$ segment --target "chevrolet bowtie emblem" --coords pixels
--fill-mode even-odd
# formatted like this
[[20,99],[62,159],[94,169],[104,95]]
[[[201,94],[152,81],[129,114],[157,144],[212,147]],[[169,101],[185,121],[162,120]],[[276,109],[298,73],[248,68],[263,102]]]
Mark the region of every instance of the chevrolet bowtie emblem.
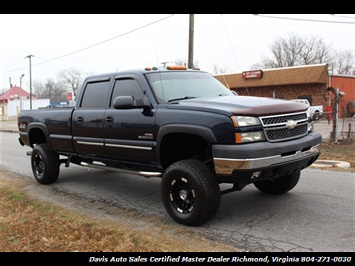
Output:
[[293,120],[288,120],[286,124],[286,128],[290,129],[294,129],[297,125],[297,122]]

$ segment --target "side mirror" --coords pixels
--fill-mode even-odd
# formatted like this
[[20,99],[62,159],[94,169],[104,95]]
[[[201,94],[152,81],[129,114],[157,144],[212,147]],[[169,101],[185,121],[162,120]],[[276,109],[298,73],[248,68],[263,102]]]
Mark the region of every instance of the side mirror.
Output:
[[150,105],[149,101],[146,97],[139,99],[134,99],[134,97],[132,96],[119,96],[115,98],[113,102],[113,107],[116,109],[128,109],[139,108],[150,107]]
[[113,107],[116,109],[130,109],[134,108],[134,98],[131,96],[119,96],[115,98],[113,102]]

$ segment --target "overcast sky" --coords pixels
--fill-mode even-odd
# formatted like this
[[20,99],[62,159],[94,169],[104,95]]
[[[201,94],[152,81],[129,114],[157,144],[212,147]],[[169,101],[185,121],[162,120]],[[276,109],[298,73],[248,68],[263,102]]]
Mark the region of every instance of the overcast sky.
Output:
[[[20,14],[0,14],[0,69],[1,89],[9,89],[11,80],[12,85],[20,85],[20,75],[25,74],[22,80],[22,87],[29,92],[29,60],[27,56],[32,55],[32,81],[45,81],[50,78],[56,80],[58,73],[62,70],[72,68],[84,73],[97,74],[126,69],[159,66],[163,61],[173,65],[176,60],[188,60],[189,26],[189,14]],[[271,57],[270,46],[275,39],[293,33],[303,37],[315,36],[322,39],[328,45],[337,50],[351,50],[355,54],[355,14],[299,14],[258,14],[195,14],[194,19],[194,61],[201,69],[212,73],[214,65],[235,72],[248,71],[252,65],[260,62],[264,56]]]

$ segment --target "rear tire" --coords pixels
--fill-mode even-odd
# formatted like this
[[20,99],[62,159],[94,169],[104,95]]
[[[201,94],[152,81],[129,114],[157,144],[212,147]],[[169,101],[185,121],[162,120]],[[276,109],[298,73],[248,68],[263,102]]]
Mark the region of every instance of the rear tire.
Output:
[[43,184],[47,184],[54,183],[58,179],[59,173],[59,155],[55,152],[51,150],[47,144],[38,144],[33,148],[31,156],[31,165],[33,174],[35,178],[39,183]]
[[278,178],[273,180],[259,181],[254,183],[255,187],[261,191],[262,192],[269,194],[283,194],[289,191],[294,188],[297,184],[299,180],[300,176],[300,171],[297,171],[292,174]]
[[208,221],[214,217],[220,205],[220,191],[219,186],[215,177],[205,164],[197,160],[188,159],[188,160],[178,161],[167,168],[162,178],[161,185],[161,196],[165,209],[173,220],[181,224],[192,226],[198,226]]

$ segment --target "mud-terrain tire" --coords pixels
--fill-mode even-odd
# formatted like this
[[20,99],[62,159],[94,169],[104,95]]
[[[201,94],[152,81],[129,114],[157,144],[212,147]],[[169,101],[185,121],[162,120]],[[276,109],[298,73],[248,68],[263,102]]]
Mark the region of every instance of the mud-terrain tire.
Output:
[[254,183],[255,187],[262,192],[269,194],[283,194],[289,191],[294,188],[297,184],[299,180],[300,176],[300,171],[297,171],[292,174],[285,176],[272,180],[259,181]]
[[33,148],[31,156],[31,165],[33,174],[36,180],[41,184],[47,184],[54,183],[58,179],[59,173],[59,155],[55,152],[50,149],[47,144],[38,144]]
[[162,178],[161,185],[161,196],[165,209],[172,219],[178,223],[191,226],[198,226],[208,221],[214,217],[218,210],[221,198],[219,186],[215,177],[205,164],[197,160],[190,159],[176,162],[167,168]]

